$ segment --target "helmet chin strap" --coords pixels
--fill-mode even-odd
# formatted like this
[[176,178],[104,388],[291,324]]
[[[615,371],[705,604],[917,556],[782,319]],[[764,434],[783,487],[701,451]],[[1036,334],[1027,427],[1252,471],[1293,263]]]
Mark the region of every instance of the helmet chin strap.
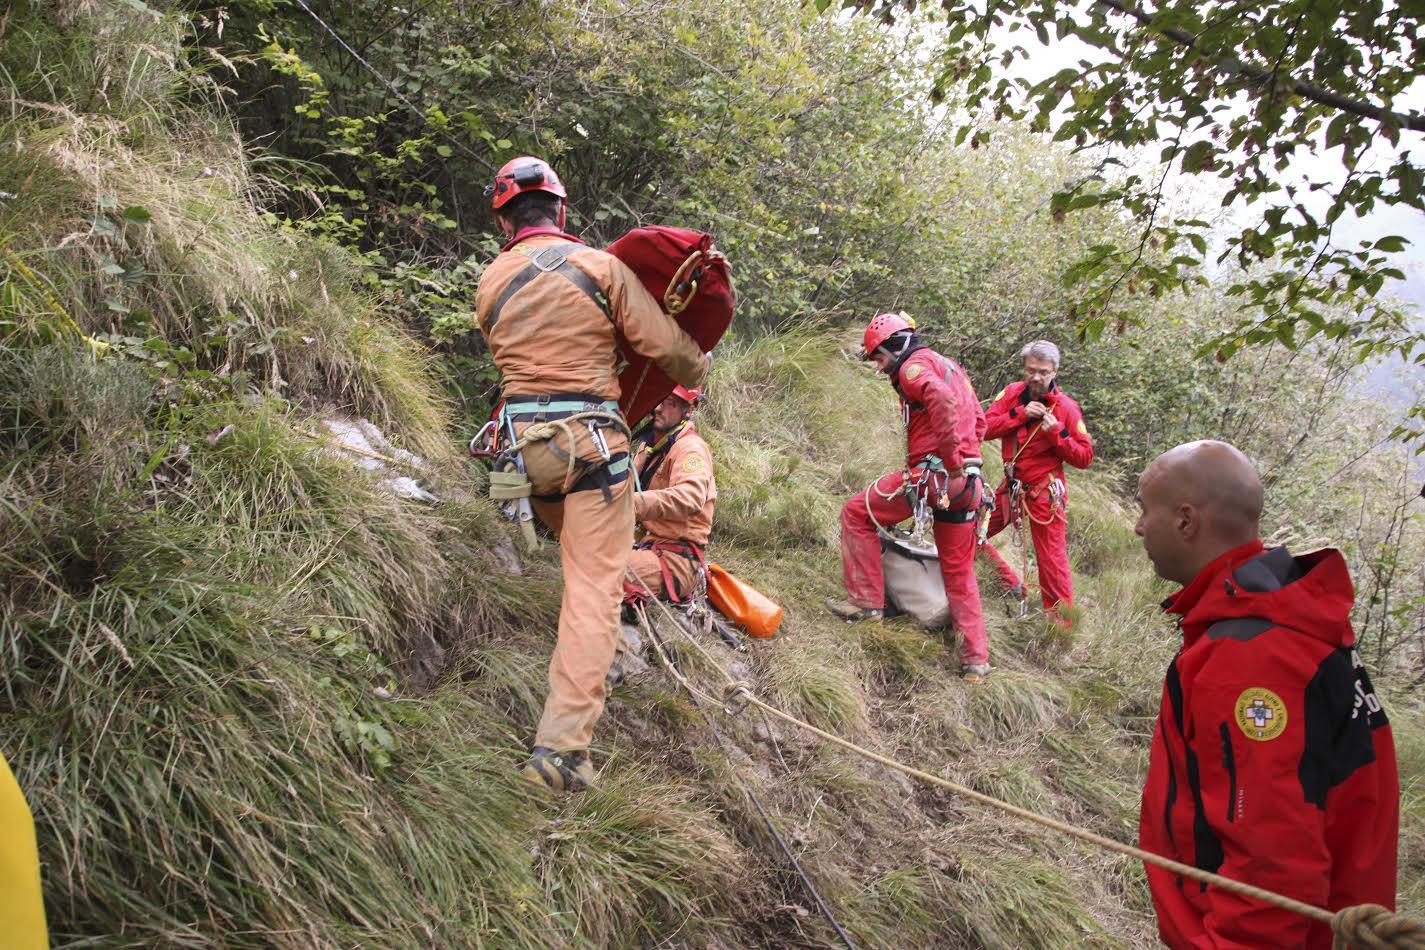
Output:
[[567,202],[563,199],[560,200],[557,226],[560,231],[565,231],[566,227],[566,210]]

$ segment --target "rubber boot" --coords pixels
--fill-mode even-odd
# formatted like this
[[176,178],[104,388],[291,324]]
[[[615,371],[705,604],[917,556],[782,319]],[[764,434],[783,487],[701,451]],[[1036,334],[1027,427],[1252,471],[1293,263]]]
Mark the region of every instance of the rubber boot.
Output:
[[544,747],[536,746],[529,761],[521,769],[521,774],[531,782],[543,788],[557,792],[569,792],[582,791],[594,784],[595,775],[588,752],[584,750],[560,753]]

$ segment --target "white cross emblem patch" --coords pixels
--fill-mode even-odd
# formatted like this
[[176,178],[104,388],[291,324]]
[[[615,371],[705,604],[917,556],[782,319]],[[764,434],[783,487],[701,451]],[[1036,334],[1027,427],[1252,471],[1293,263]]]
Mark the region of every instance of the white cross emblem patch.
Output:
[[1257,699],[1252,701],[1251,707],[1247,711],[1247,715],[1252,718],[1258,729],[1265,729],[1267,725],[1274,717],[1274,713],[1267,705],[1264,700]]

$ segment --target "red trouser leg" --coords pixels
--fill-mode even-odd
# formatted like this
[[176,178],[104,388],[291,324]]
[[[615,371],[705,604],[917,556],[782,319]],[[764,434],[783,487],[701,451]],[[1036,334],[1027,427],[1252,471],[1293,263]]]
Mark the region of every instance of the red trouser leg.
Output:
[[988,662],[987,636],[973,563],[977,548],[976,527],[974,521],[958,524],[937,521],[934,525],[934,535],[951,617],[962,638],[961,659],[964,664],[982,664]]
[[[884,582],[880,540],[876,531],[877,523],[888,528],[911,516],[911,507],[902,490],[904,479],[903,473],[892,473],[881,477],[872,487],[852,497],[843,508],[840,519],[844,585],[851,603],[863,608],[884,609]],[[869,497],[870,514],[866,511]]]
[[[1022,581],[993,545],[987,542],[980,549],[991,562],[1002,585],[1008,590],[1020,585]],[[1010,522],[1011,515],[1007,488],[1002,485],[996,492],[996,507],[987,526],[987,538],[992,538],[1002,531]]]
[[1046,492],[1029,502],[1028,510],[1033,516],[1031,528],[1043,605],[1046,614],[1056,615],[1066,629],[1070,626],[1067,617],[1057,609],[1058,605],[1071,606],[1073,602],[1072,579],[1067,551],[1066,524],[1063,509],[1054,508]]

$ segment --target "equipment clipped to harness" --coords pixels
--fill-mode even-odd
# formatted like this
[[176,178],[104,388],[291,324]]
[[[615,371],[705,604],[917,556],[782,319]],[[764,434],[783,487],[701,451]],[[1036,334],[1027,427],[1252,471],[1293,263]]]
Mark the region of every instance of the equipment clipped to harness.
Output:
[[1009,512],[1011,517],[1013,528],[1017,531],[1022,528],[1024,507],[1023,502],[1025,487],[1022,481],[1010,475],[1007,479]]
[[[497,407],[494,417],[471,442],[470,454],[495,460],[489,476],[489,497],[500,503],[507,517],[519,526],[528,551],[539,549],[531,500],[557,501],[569,492],[600,488],[606,501],[612,501],[611,488],[628,477],[628,456],[625,452],[611,453],[603,430],[612,428],[626,434],[628,430],[613,401],[575,394],[559,396],[511,396]],[[547,441],[554,455],[568,462],[561,492],[553,496],[535,495],[524,464],[523,450],[530,445]],[[592,461],[579,458],[575,425],[585,425],[598,458]],[[561,449],[555,440],[564,438],[568,451]],[[524,426],[523,432],[516,429],[516,419]]]
[[1056,509],[1065,509],[1066,487],[1062,479],[1055,477],[1048,484],[1048,488],[1052,504]]
[[494,416],[471,441],[470,450],[473,456],[494,459],[489,478],[488,492],[491,499],[499,503],[506,516],[519,527],[527,550],[533,552],[539,549],[539,541],[534,528],[534,516],[531,503],[532,485],[525,471],[523,460],[516,445],[514,430],[502,402],[496,409]]
[[518,523],[527,548],[531,553],[540,547],[533,523],[533,514],[529,499],[532,493],[532,483],[513,457],[507,454],[498,459],[495,467],[489,474],[489,496],[493,501],[513,503],[512,520]]
[[958,524],[969,523],[976,520],[983,503],[972,507],[965,507],[966,503],[974,499],[977,485],[981,479],[981,460],[977,458],[964,459],[961,469],[963,484],[960,490],[951,497],[948,492],[951,476],[940,457],[931,454],[922,461],[924,468],[920,480],[907,479],[906,486],[916,518],[916,534],[920,533],[927,515],[936,522]]
[[977,545],[982,546],[988,542],[988,531],[990,521],[996,509],[995,492],[984,490],[978,512],[976,534]]

